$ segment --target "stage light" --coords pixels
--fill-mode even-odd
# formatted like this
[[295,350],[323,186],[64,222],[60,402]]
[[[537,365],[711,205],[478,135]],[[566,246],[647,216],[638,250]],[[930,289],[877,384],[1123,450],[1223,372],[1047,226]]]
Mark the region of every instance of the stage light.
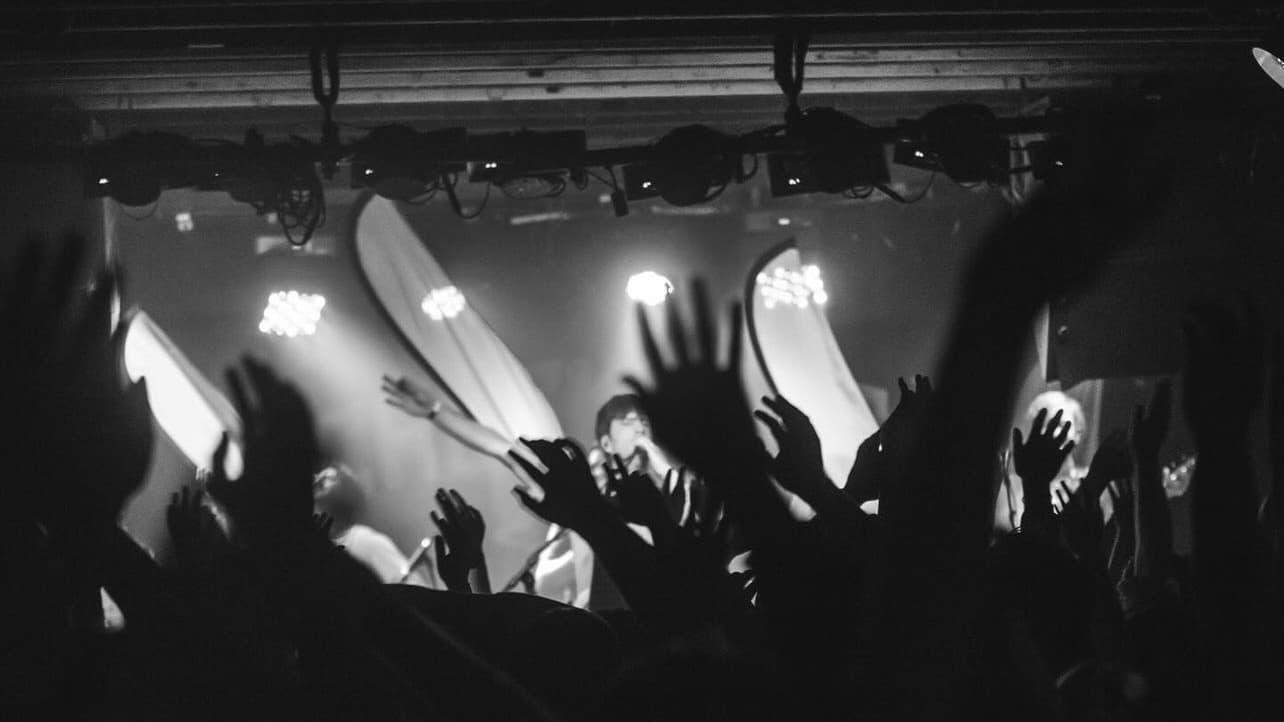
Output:
[[777,267],[771,273],[761,272],[755,279],[766,309],[773,309],[779,306],[794,307],[805,310],[811,303],[821,307],[828,302],[829,298],[824,286],[819,267],[814,265],[804,265],[797,272],[783,267]]
[[314,335],[327,299],[319,294],[309,294],[291,290],[273,292],[269,297],[259,328],[262,333],[293,338],[302,335]]
[[1284,27],[1276,27],[1265,37],[1251,48],[1252,56],[1261,69],[1277,84],[1284,88],[1284,61],[1280,58],[1284,53]]
[[455,286],[451,285],[443,288],[430,290],[421,301],[421,310],[433,320],[438,321],[455,318],[462,312],[466,305],[465,297]]
[[1009,140],[998,132],[997,120],[989,108],[974,104],[959,104],[937,108],[916,121],[902,123],[905,136],[895,146],[894,161],[899,164],[943,173],[958,183],[987,182],[997,184],[1006,180],[1009,170]]
[[890,173],[883,144],[870,127],[858,120],[831,108],[816,108],[806,112],[788,131],[789,137],[798,139],[808,147],[806,151],[769,154],[767,161],[772,195],[777,197],[816,192],[838,193],[855,188],[869,188],[890,183]]
[[468,181],[473,182],[491,182],[502,186],[524,177],[545,178],[583,172],[583,157],[587,150],[587,133],[582,130],[562,131],[530,131],[472,136],[468,138],[468,157],[481,159],[468,164]]
[[180,232],[190,232],[194,230],[194,221],[191,212],[180,212],[175,215],[176,228]]
[[642,303],[648,306],[656,306],[665,302],[668,296],[673,292],[673,286],[667,278],[653,271],[646,271],[629,277],[626,287],[626,293],[633,301]]
[[467,138],[466,131],[462,127],[422,133],[403,125],[389,125],[376,128],[354,145],[351,176],[353,188],[371,187],[377,195],[393,200],[408,201],[421,197],[445,174],[464,170],[465,166],[461,163],[449,161],[451,157],[462,155]]
[[199,179],[198,167],[202,156],[202,150],[190,139],[170,133],[134,131],[87,149],[85,160],[85,192],[88,197],[110,196],[123,205],[136,207],[149,206],[156,202],[164,189],[196,185]]
[[742,181],[741,156],[732,137],[703,125],[691,125],[678,128],[662,137],[654,147],[656,160],[649,163],[632,164],[624,168],[626,193],[631,201],[658,195],[671,205],[688,206],[707,202],[718,196],[732,180]]

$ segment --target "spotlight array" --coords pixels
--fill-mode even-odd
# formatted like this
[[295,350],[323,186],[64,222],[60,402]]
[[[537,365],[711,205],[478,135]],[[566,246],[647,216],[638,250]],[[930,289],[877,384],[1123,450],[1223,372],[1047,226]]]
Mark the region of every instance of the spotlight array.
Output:
[[771,273],[761,272],[755,279],[765,307],[771,309],[781,306],[805,309],[811,305],[824,306],[829,300],[818,265],[803,265],[798,272],[782,267],[777,267]]
[[441,321],[454,318],[462,312],[466,305],[465,297],[454,285],[430,290],[421,301],[421,310],[434,321]]
[[303,293],[294,290],[274,292],[270,294],[259,325],[260,333],[292,338],[300,336],[309,336],[315,334],[326,300],[323,295]]

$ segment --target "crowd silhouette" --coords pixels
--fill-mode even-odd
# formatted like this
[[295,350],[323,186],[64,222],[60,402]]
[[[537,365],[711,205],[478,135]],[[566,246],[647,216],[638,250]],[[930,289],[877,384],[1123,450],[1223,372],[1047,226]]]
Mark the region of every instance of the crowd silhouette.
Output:
[[[850,440],[859,453],[844,487],[825,476],[818,437],[803,412],[779,396],[752,407],[739,377],[743,315],[735,304],[721,314],[700,280],[668,302],[661,319],[639,306],[638,322],[650,376],[627,379],[662,446],[702,479],[700,497],[677,501],[617,460],[607,463],[612,495],[601,493],[582,448],[568,439],[526,439],[511,461],[539,485],[513,489],[518,504],[586,539],[629,604],[598,614],[526,594],[490,594],[481,546],[485,522],[457,491],[439,492],[435,554],[446,592],[384,582],[333,543],[333,518],[314,514],[313,477],[323,464],[308,403],[293,385],[251,357],[229,371],[225,381],[240,417],[244,473],[232,481],[222,474],[227,438],[210,462],[211,475],[176,494],[167,515],[177,563],[164,569],[117,525],[125,503],[143,482],[153,443],[145,382],[125,383],[119,371],[123,339],[110,322],[120,271],[95,268],[86,294],[87,245],[79,239],[30,238],[0,298],[6,341],[0,354],[0,398],[14,423],[2,437],[8,469],[0,489],[11,535],[1,547],[6,580],[2,696],[6,719],[750,720],[765,719],[1029,720],[1280,719],[1284,640],[1284,509],[1276,495],[1284,472],[1284,348],[1259,309],[1235,300],[1192,308],[1186,327],[1187,361],[1180,379],[1162,383],[1128,429],[1106,437],[1078,488],[1053,485],[1073,444],[1063,415],[1039,413],[1027,428],[1006,429],[1023,343],[1041,304],[1082,284],[1161,210],[1169,169],[1162,154],[1148,153],[1137,119],[1106,114],[1069,173],[992,231],[968,271],[940,372],[901,383],[899,404],[874,437]],[[1191,489],[1191,555],[1177,556],[1158,456],[1174,414],[1175,383],[1199,459]],[[1009,435],[1012,468],[1022,481],[1023,513],[1011,533],[994,529],[994,502],[1007,473],[1000,460]],[[1249,419],[1266,404],[1274,485],[1264,500],[1253,485]],[[1134,194],[1103,190],[1098,181],[1104,168],[1126,168]],[[806,522],[791,515],[776,485],[800,496],[817,514]],[[727,571],[731,535],[751,551],[749,571]],[[759,437],[761,427],[776,441],[770,454]],[[647,526],[649,542],[628,525]]]

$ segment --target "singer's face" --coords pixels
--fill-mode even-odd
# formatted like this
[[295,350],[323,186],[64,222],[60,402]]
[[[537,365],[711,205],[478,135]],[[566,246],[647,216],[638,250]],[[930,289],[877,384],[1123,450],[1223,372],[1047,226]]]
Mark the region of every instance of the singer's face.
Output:
[[634,456],[639,448],[639,439],[650,436],[650,431],[648,419],[636,412],[632,411],[625,416],[612,421],[607,434],[601,441],[603,450],[627,460]]

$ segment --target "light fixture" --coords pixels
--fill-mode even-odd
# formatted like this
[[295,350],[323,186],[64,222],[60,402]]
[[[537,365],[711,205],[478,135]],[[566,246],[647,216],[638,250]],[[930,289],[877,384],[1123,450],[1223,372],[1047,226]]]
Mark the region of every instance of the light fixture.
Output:
[[441,321],[454,318],[462,312],[466,305],[465,297],[454,285],[430,290],[424,297],[421,303],[421,310],[434,321]]
[[760,272],[755,279],[766,309],[773,309],[779,306],[807,309],[810,305],[824,306],[829,300],[818,265],[808,264],[796,271],[783,267],[777,267],[771,272]]
[[943,173],[958,183],[1001,183],[1008,177],[1010,154],[1008,139],[998,131],[997,119],[987,107],[975,104],[956,104],[935,109],[916,121],[902,122],[903,138],[896,143],[893,160],[899,164]]
[[420,133],[404,125],[389,125],[376,128],[354,145],[351,175],[351,181],[354,188],[370,187],[378,195],[392,200],[407,201],[421,197],[445,174],[464,170],[465,166],[461,163],[450,161],[451,156],[462,155],[467,136],[463,127]]
[[771,154],[767,158],[772,195],[777,197],[816,192],[839,193],[855,188],[869,188],[890,183],[890,173],[883,144],[872,128],[857,119],[830,108],[815,108],[804,113],[787,130],[788,136],[806,146],[806,150]]
[[260,332],[267,334],[292,338],[302,335],[306,336],[315,334],[326,300],[323,295],[303,293],[293,290],[277,291],[270,294],[259,325]]
[[198,165],[199,150],[190,139],[169,133],[134,131],[91,148],[86,152],[85,192],[88,197],[111,197],[123,205],[136,207],[149,206],[156,202],[164,189],[190,186],[196,183],[196,175],[192,169]]
[[194,230],[194,221],[191,212],[180,212],[175,215],[176,228],[180,232],[190,232]]
[[548,178],[583,172],[583,157],[587,151],[587,134],[584,130],[524,131],[472,136],[468,138],[468,157],[480,159],[467,164],[469,182],[491,182],[504,186],[524,177]]
[[673,291],[673,285],[667,278],[653,271],[644,271],[630,277],[627,282],[626,293],[630,299],[648,306],[656,306],[665,302],[667,298]]
[[654,145],[654,160],[648,163],[632,164],[624,167],[626,193],[629,200],[637,200],[658,195],[671,205],[688,206],[707,202],[718,196],[732,180],[742,181],[741,158],[734,138],[704,125],[689,125],[672,130]]

